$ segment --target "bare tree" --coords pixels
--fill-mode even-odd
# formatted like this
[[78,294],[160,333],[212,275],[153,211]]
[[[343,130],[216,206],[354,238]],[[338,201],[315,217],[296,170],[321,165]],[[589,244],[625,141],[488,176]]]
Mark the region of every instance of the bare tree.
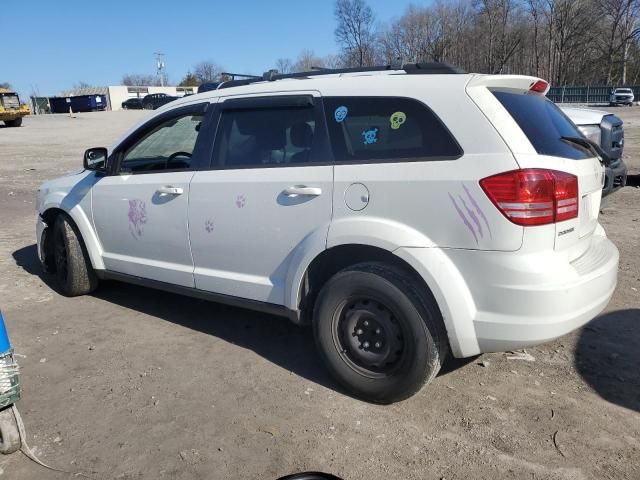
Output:
[[315,55],[315,53],[311,50],[303,50],[299,55],[293,67],[293,71],[300,72],[304,72],[309,71],[315,68],[320,68],[324,67],[323,59]]
[[337,42],[342,48],[345,62],[359,66],[371,65],[375,60],[375,44],[374,23],[375,19],[372,8],[363,0],[337,0],[335,4],[334,13],[337,23],[334,34]]
[[2,82],[1,84],[0,82],[0,88],[9,89],[7,90],[12,90],[12,87],[10,83],[6,82]]
[[121,81],[123,85],[128,86],[151,86],[157,84],[157,79],[154,75],[144,74],[124,74]]
[[73,85],[74,90],[78,90],[87,89],[92,87],[92,85],[86,82],[82,81],[78,81]]
[[209,60],[201,62],[194,66],[193,70],[193,74],[200,83],[208,83],[212,82],[219,81],[223,68],[219,65],[214,62]]
[[374,13],[364,0],[338,0],[335,4],[336,26],[335,35],[341,50],[340,54],[320,58],[307,49],[301,53],[294,66],[295,71],[309,70],[313,67],[327,67],[371,65],[381,59],[387,63],[433,61],[453,63],[471,71],[486,73],[526,74],[547,79],[555,85],[613,84],[619,81],[623,83],[640,81],[640,0],[437,0],[406,8],[402,15],[376,31],[374,27]]
[[275,67],[278,71],[279,73],[283,74],[287,74],[292,72],[293,71],[294,65],[292,61],[288,58],[280,58],[276,61],[276,65]]

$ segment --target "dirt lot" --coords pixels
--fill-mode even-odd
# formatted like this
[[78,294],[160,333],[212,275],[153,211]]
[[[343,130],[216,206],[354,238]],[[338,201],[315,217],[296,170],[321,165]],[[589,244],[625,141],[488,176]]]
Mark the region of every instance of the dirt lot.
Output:
[[[506,354],[492,354],[462,362],[451,362],[431,386],[406,402],[390,406],[372,406],[344,395],[324,370],[314,350],[310,331],[292,326],[282,319],[117,283],[103,284],[94,296],[69,299],[55,293],[40,274],[34,243],[34,195],[40,182],[78,168],[84,148],[111,144],[146,113],[124,110],[117,112],[26,118],[23,129],[0,128],[0,301],[22,370],[23,398],[18,404],[27,425],[29,442],[44,461],[63,469],[85,472],[98,479],[270,479],[299,470],[323,470],[350,479],[640,479],[640,188],[627,187],[612,197],[600,221],[621,251],[619,286],[606,312],[583,329],[553,343],[527,350],[536,361],[509,360]],[[21,454],[0,458],[0,475],[13,480],[72,478],[68,475],[44,470]],[[640,107],[613,109],[626,121],[626,159],[635,174],[640,174]]]

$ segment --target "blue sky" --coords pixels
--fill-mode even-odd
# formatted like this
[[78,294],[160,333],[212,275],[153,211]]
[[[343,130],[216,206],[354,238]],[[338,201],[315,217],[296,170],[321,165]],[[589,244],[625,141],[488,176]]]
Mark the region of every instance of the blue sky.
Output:
[[[319,57],[338,51],[334,36],[333,0],[273,0],[269,1],[247,0],[154,0],[2,0],[3,8],[1,82],[9,82],[26,99],[34,90],[40,95],[55,95],[81,81],[94,85],[118,85],[124,73],[155,73],[154,51],[166,52],[167,72],[172,83],[177,83],[194,64],[204,60],[214,60],[228,70],[243,73],[261,73],[274,65],[277,58],[288,57],[294,59],[303,48],[312,49]],[[420,0],[367,0],[375,12],[377,22],[385,23],[403,13],[407,5],[428,3]]]

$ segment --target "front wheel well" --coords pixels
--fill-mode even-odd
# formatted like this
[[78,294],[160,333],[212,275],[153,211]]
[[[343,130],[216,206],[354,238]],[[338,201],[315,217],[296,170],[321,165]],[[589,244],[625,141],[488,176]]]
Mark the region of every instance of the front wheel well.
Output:
[[301,313],[300,317],[301,323],[310,324],[315,301],[321,288],[333,275],[350,266],[365,262],[378,262],[393,266],[405,271],[430,298],[435,306],[438,305],[429,286],[418,272],[404,260],[386,249],[359,244],[349,244],[333,247],[324,251],[313,260],[307,269],[303,277],[298,295],[298,307]]

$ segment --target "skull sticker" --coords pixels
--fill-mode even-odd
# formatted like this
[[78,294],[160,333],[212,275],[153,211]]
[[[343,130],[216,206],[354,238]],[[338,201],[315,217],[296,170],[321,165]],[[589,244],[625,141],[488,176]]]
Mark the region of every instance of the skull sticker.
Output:
[[391,129],[396,130],[398,130],[406,121],[406,114],[403,112],[394,112],[390,117],[390,119]]
[[368,145],[377,143],[377,138],[378,128],[372,128],[362,132],[361,134],[363,137],[363,144]]
[[341,123],[347,116],[348,112],[348,108],[345,106],[340,106],[335,110],[334,115],[336,122]]

